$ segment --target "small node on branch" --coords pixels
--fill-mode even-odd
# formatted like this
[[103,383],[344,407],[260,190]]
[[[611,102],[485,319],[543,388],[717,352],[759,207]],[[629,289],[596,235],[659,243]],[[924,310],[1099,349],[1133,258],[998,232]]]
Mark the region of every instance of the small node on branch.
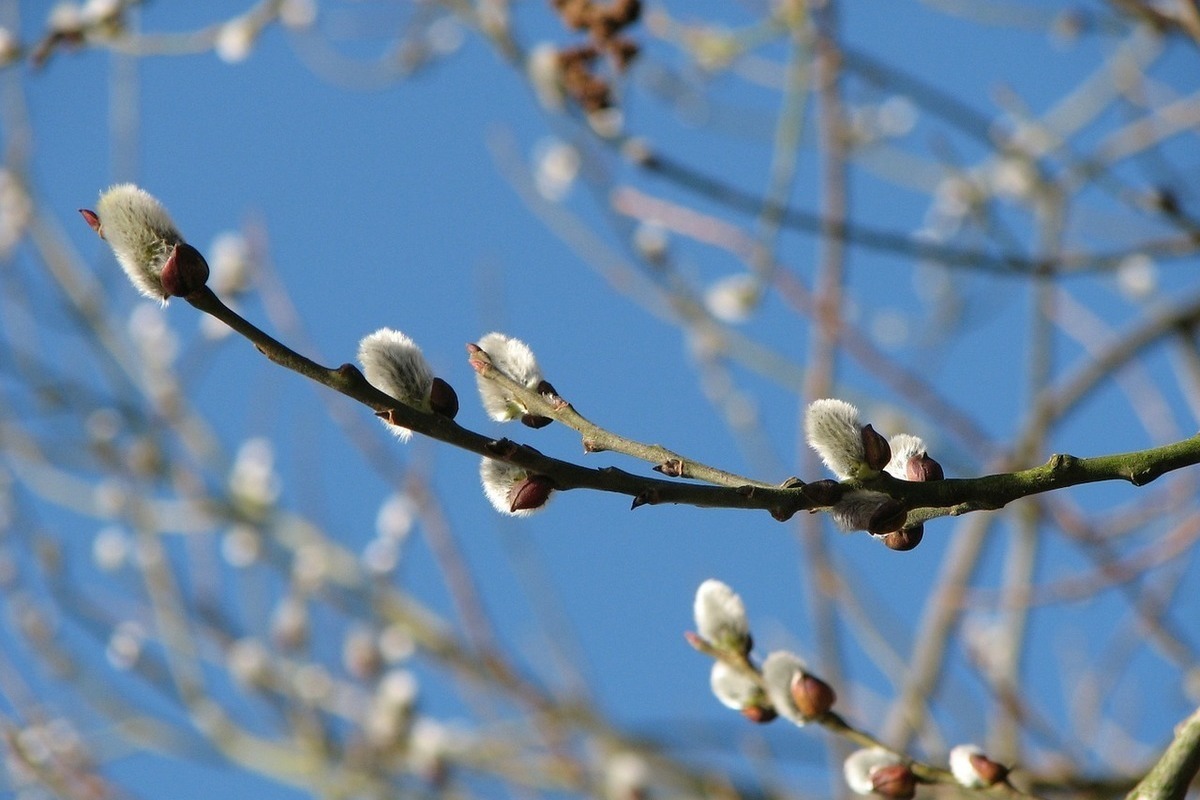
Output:
[[1078,463],[1080,459],[1068,454],[1053,454],[1048,461],[1048,465],[1051,470],[1055,472],[1067,472],[1074,468]]
[[779,488],[790,490],[801,489],[807,484],[796,476],[792,476],[782,481]]
[[683,476],[684,472],[684,462],[678,458],[670,458],[652,468],[652,469],[669,477],[679,478]]
[[584,439],[583,444],[584,452],[590,454],[604,452],[608,449],[592,439]]
[[1147,469],[1130,473],[1129,478],[1132,485],[1138,487],[1143,486],[1153,481],[1158,477],[1157,473]]
[[500,458],[510,458],[518,452],[520,445],[509,439],[504,438],[488,442],[484,447],[488,452]]
[[362,381],[365,382],[365,378],[359,369],[354,364],[348,363],[344,363],[334,370],[347,381],[356,382]]
[[660,492],[656,489],[647,489],[636,496],[632,502],[631,506],[631,510],[644,505],[653,505],[660,502]]

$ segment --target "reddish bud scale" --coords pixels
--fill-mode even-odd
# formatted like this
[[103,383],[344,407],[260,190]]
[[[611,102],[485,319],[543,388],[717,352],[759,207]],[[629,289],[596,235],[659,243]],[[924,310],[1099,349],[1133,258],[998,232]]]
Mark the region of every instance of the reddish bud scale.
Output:
[[545,476],[537,475],[532,475],[516,483],[511,492],[510,512],[537,509],[544,505],[553,489],[552,481]]
[[89,209],[79,209],[79,212],[83,217],[89,226],[103,239],[103,234],[101,224],[98,215],[93,211]]
[[441,378],[435,377],[432,381],[429,400],[431,410],[435,413],[453,420],[459,411],[459,399],[453,387]]
[[908,766],[901,764],[894,764],[881,767],[872,772],[871,777],[874,792],[882,796],[899,800],[909,800],[915,795],[916,777]]
[[741,714],[750,721],[757,724],[763,724],[768,723],[777,718],[778,714],[774,709],[768,706],[749,705],[741,709]]
[[924,527],[921,523],[916,525],[908,527],[886,534],[883,538],[885,545],[891,549],[898,551],[910,551],[919,545],[923,538]]
[[907,480],[920,482],[944,479],[944,473],[940,464],[926,453],[922,453],[909,459],[906,465]]
[[984,782],[988,785],[992,785],[1006,781],[1009,773],[1009,768],[990,759],[986,755],[975,754],[970,756],[970,762]]
[[797,672],[793,678],[790,687],[790,692],[798,710],[805,719],[815,719],[827,714],[836,702],[836,693],[830,685],[813,675],[803,672]]
[[891,450],[887,439],[873,429],[871,424],[863,425],[860,432],[864,453],[864,459],[867,465],[871,470],[878,471],[883,469],[891,459]]
[[209,266],[201,253],[194,247],[186,243],[180,243],[175,245],[163,269],[160,277],[165,297],[175,296],[185,297],[204,287],[209,277]]

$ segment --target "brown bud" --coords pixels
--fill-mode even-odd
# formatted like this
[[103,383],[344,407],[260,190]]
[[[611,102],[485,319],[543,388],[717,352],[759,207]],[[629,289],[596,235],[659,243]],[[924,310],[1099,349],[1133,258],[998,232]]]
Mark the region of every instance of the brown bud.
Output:
[[773,721],[778,715],[774,708],[767,706],[749,705],[742,708],[740,713],[748,720],[757,724],[764,724]]
[[981,754],[974,754],[970,756],[971,764],[982,780],[989,786],[1006,781],[1009,771],[1008,767],[998,763]]
[[87,209],[79,209],[79,212],[83,217],[89,226],[102,238],[103,238],[102,226],[98,216],[94,211]]
[[798,711],[807,719],[814,719],[822,716],[830,710],[836,701],[836,694],[833,688],[818,677],[799,670],[793,677],[790,688],[791,695]]
[[944,473],[940,464],[926,453],[921,453],[920,455],[911,457],[906,464],[907,480],[919,482],[944,479]]
[[452,386],[439,377],[435,377],[432,382],[429,399],[431,411],[449,419],[454,419],[459,410],[459,399]]
[[919,545],[923,537],[923,522],[913,526],[901,528],[900,530],[886,534],[883,538],[885,545],[891,549],[898,551],[910,551]]
[[611,13],[619,20],[622,25],[627,25],[636,21],[640,16],[642,9],[642,0],[616,0],[612,6]]
[[209,266],[200,252],[188,243],[180,243],[175,245],[163,269],[160,277],[165,297],[175,296],[185,297],[204,287],[209,276]]
[[868,532],[875,535],[889,534],[902,528],[907,517],[907,510],[901,502],[889,497],[872,513],[867,526]]
[[539,429],[545,427],[554,421],[550,418],[528,413],[521,416],[520,421],[526,426],[535,429]]
[[549,381],[541,380],[534,389],[541,395],[547,395],[554,398],[559,396],[553,385]]
[[516,484],[510,492],[511,499],[510,508],[512,512],[537,509],[545,504],[553,488],[551,480],[545,476],[537,475],[530,475]]
[[661,473],[669,477],[682,477],[684,470],[684,462],[678,458],[668,458],[663,462],[652,467],[653,470]]
[[640,48],[638,44],[632,40],[622,37],[617,37],[610,40],[609,51],[618,72],[626,70],[639,54]]
[[874,792],[879,795],[897,800],[908,800],[915,795],[916,778],[910,768],[903,764],[894,764],[877,768],[870,774]]
[[865,461],[869,468],[876,471],[882,470],[891,459],[891,451],[887,440],[882,435],[875,431],[871,425],[867,424],[861,428],[861,438],[864,450]]

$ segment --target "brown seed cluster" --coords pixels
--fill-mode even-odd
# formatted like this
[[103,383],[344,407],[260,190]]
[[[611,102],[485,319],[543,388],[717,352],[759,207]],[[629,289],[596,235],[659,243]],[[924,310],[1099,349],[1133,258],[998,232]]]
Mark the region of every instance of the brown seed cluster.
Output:
[[552,5],[567,28],[588,33],[588,42],[558,51],[558,65],[561,83],[566,94],[577,102],[583,110],[590,113],[610,108],[614,104],[611,79],[600,72],[602,58],[606,59],[613,75],[623,73],[639,52],[638,44],[624,34],[625,30],[641,16],[642,0],[612,0],[606,3],[589,0],[551,0]]

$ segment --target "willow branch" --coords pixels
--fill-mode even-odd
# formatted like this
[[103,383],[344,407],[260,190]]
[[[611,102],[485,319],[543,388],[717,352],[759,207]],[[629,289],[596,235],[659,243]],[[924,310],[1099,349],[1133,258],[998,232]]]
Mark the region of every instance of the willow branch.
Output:
[[670,477],[694,479],[721,486],[755,486],[765,488],[778,488],[771,485],[709,466],[683,456],[660,445],[641,443],[605,429],[593,423],[577,411],[572,404],[556,394],[543,394],[528,388],[495,367],[487,352],[475,347],[470,350],[469,362],[478,375],[501,386],[505,391],[520,400],[530,413],[558,421],[581,434],[585,453],[595,453],[605,451],[617,452],[643,460],[654,465],[653,469]]
[[1089,458],[1060,454],[1052,456],[1044,465],[1030,469],[975,478],[920,482],[901,481],[884,473],[858,483],[837,484],[821,480],[818,489],[793,478],[778,486],[747,479],[684,459],[664,448],[632,442],[593,425],[564,403],[557,407],[554,399],[528,397],[532,411],[571,420],[573,426],[614,444],[611,449],[636,455],[659,465],[661,471],[711,481],[713,486],[639,476],[614,467],[594,469],[544,455],[532,447],[506,439],[492,438],[463,427],[445,417],[407,406],[372,386],[352,364],[328,368],[294,351],[245,320],[206,287],[185,298],[194,307],[217,318],[253,343],[269,360],[360,402],[396,423],[431,438],[489,458],[505,461],[550,478],[557,490],[588,489],[632,496],[632,506],[667,504],[765,510],[781,521],[803,510],[813,511],[832,505],[850,488],[867,488],[884,492],[906,504],[910,510],[908,524],[943,516],[998,509],[1019,498],[1092,482],[1123,480],[1140,487],[1171,471],[1200,463],[1200,434],[1176,443],[1140,451]]
[[1157,763],[1127,796],[1127,800],[1183,800],[1200,767],[1200,708],[1177,726],[1174,739]]
[[185,298],[194,307],[219,319],[250,341],[269,360],[368,406],[378,414],[386,414],[395,423],[434,439],[480,455],[508,462],[551,478],[557,490],[588,489],[624,494],[633,497],[633,506],[673,503],[697,506],[767,510],[781,520],[816,506],[804,493],[803,485],[791,484],[785,488],[758,482],[735,483],[732,478],[720,486],[702,485],[638,476],[613,467],[594,469],[546,456],[535,449],[509,440],[489,437],[463,427],[443,416],[425,412],[400,402],[372,386],[354,365],[347,364],[334,368],[323,366],[292,350],[255,326],[228,307],[207,287]]

